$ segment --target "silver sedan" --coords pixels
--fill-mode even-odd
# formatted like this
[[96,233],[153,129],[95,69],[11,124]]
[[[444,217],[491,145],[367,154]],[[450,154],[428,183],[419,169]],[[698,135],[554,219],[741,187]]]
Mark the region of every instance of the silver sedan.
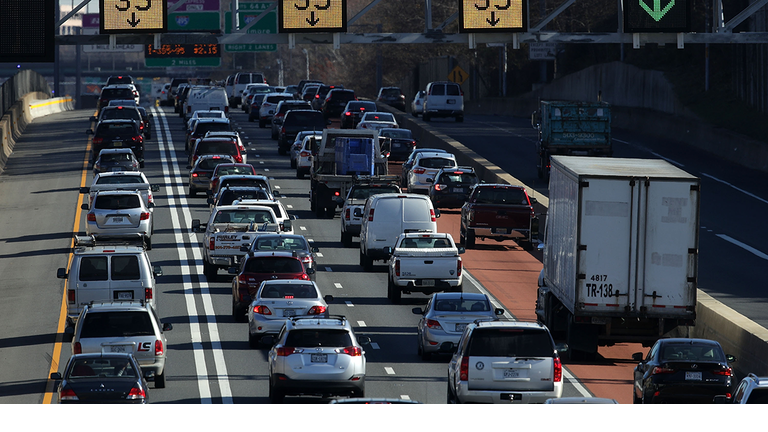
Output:
[[249,344],[251,348],[258,348],[262,338],[266,335],[277,335],[287,320],[295,316],[311,316],[324,317],[328,316],[328,307],[327,302],[333,301],[333,297],[329,295],[322,297],[316,284],[312,281],[298,280],[277,280],[264,280],[259,287],[256,295],[247,311],[249,327]]
[[479,293],[446,293],[436,293],[432,296],[424,310],[420,308],[413,308],[412,313],[422,315],[417,327],[418,353],[424,360],[429,360],[433,353],[439,352],[442,344],[449,341],[455,346],[457,345],[466,325],[479,319],[492,320],[499,316],[504,314],[504,310],[500,308],[494,309],[487,295]]

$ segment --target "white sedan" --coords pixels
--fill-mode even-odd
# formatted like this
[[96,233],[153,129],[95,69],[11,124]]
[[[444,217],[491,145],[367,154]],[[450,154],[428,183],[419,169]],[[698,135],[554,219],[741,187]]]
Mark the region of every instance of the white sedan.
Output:
[[419,91],[415,96],[412,102],[411,107],[411,112],[414,117],[418,117],[419,115],[423,114],[423,104],[425,95],[425,91]]
[[356,128],[361,129],[368,129],[379,130],[385,128],[400,128],[393,114],[384,112],[366,112],[362,117],[360,122]]

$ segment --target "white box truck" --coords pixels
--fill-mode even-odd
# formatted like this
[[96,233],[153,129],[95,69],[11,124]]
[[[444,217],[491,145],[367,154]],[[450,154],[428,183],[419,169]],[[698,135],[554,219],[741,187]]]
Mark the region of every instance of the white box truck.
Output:
[[586,360],[593,358],[598,347],[630,342],[651,346],[656,340],[679,326],[695,325],[699,231],[699,207],[700,179],[662,160],[609,158],[570,156],[552,156],[549,207],[545,231],[543,269],[540,276],[536,309],[537,319],[549,327],[555,337],[565,339],[571,355]]

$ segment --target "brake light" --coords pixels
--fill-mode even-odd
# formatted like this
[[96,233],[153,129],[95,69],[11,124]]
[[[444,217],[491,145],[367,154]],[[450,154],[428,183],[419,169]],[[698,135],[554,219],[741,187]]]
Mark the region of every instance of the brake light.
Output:
[[430,209],[430,214],[431,220],[432,222],[436,222],[436,217],[434,209]]
[[154,350],[155,352],[155,356],[162,356],[164,352],[163,348],[163,344],[161,340],[159,339],[158,338],[155,342]]
[[656,366],[658,367],[654,367],[652,371],[652,375],[663,374],[668,374],[673,373],[676,371],[674,369],[661,367]]
[[305,273],[303,273],[298,277],[297,278],[297,279],[308,280],[309,280],[309,276]]
[[445,190],[447,189],[447,185],[443,184],[435,184],[434,187],[435,190],[438,191]]
[[198,173],[192,173],[192,177],[198,177]]
[[280,134],[281,133],[284,134],[286,133],[285,128],[286,127],[282,127],[281,130]]
[[374,215],[374,209],[370,209],[369,212],[368,222],[373,221]]
[[74,401],[79,400],[79,399],[76,394],[71,388],[67,387],[66,387],[62,389],[60,393],[60,397],[59,397],[61,401],[67,400],[68,401]]
[[426,322],[427,327],[431,329],[440,330],[442,330],[442,327],[438,321],[430,319],[429,318]]
[[225,105],[224,110],[225,115],[228,114],[228,109],[229,107]]
[[469,361],[469,357],[466,356],[462,358],[460,365],[459,375],[459,379],[462,381],[467,381],[468,379]]
[[353,114],[350,112],[346,112],[345,114],[346,116],[350,116]]
[[319,94],[316,94],[315,97],[317,99],[321,98],[320,97]]
[[236,162],[239,163],[243,163],[243,157],[240,155],[236,155],[235,158]]
[[312,306],[309,310],[307,314],[310,315],[316,315],[323,314],[325,313],[327,308],[324,306],[319,306],[315,305],[317,306]]
[[334,196],[338,197],[339,195],[340,197],[340,192],[338,191],[334,191]]
[[74,343],[73,354],[81,354],[82,352],[82,347],[80,342],[76,342]]
[[413,168],[413,173],[416,174],[424,174],[426,170],[423,168],[415,168],[414,170]]
[[458,258],[457,265],[457,277],[460,277],[462,273],[463,264],[462,263],[462,259],[460,258]]
[[144,399],[146,398],[146,394],[145,390],[134,386],[130,391],[126,397],[126,399],[136,400],[137,399]]
[[271,311],[267,306],[263,305],[256,305],[258,306],[254,306],[253,311],[254,314],[265,315],[272,315]]
[[347,208],[345,211],[345,218],[346,220],[350,220],[350,208]]
[[90,222],[96,222],[96,217],[94,213],[88,213],[87,216],[87,221]]
[[92,139],[92,143],[95,144],[101,144],[103,142],[103,138],[97,137],[99,138],[95,137]]
[[562,380],[562,365],[561,361],[559,357],[555,357],[557,358],[554,358],[554,374],[553,381],[556,382],[561,382]]
[[354,357],[357,356],[361,356],[362,354],[362,350],[360,347],[356,346],[350,346],[342,349],[339,353],[342,354],[346,354]]
[[75,293],[75,291],[73,290],[68,290],[68,303],[73,304],[76,302]]
[[395,275],[399,277],[400,275],[400,261],[398,258],[395,262]]
[[213,251],[214,249],[215,251],[215,238],[213,237],[211,237],[209,241],[209,250]]
[[291,347],[280,347],[276,350],[277,352],[277,356],[288,356],[294,353],[295,352],[295,348]]
[[726,369],[717,371],[713,371],[713,374],[717,375],[726,376],[733,376],[733,372],[731,367],[729,367]]
[[148,220],[150,215],[150,213],[148,212],[142,212],[140,218],[140,220]]
[[306,151],[302,151],[300,154],[301,157],[308,157],[312,154],[310,152]]

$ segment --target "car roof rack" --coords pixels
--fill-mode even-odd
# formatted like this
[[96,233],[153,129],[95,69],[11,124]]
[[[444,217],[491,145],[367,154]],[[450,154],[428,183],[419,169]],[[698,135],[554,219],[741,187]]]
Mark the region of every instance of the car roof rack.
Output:
[[329,315],[325,317],[309,315],[303,316],[295,316],[290,318],[292,323],[301,320],[309,320],[334,319],[339,320],[342,324],[346,324],[347,320],[346,316],[342,315]]
[[80,303],[84,306],[91,307],[97,304],[106,305],[115,304],[136,303],[143,307],[147,305],[145,299],[103,299],[101,300],[92,300],[88,302]]
[[75,235],[75,246],[79,248],[102,246],[138,246],[146,249],[147,246],[144,238],[141,234],[137,233],[132,235],[130,234],[117,236],[111,235],[103,235],[95,234],[83,236],[79,235]]

